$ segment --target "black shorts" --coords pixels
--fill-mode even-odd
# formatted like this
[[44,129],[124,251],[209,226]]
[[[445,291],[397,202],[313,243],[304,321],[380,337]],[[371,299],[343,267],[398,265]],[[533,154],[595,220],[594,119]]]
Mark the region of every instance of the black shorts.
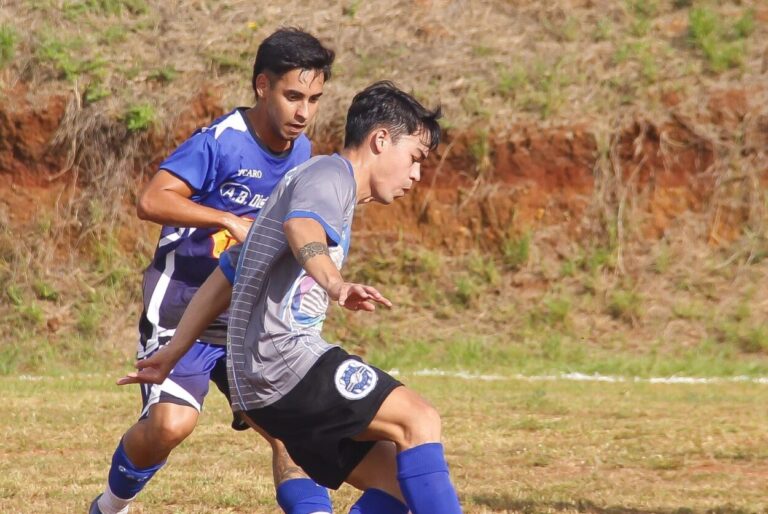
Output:
[[402,384],[384,372],[363,362],[359,357],[351,355],[339,348],[333,348],[322,355],[302,380],[285,396],[276,402],[265,407],[248,411],[247,415],[270,434],[284,443],[291,457],[314,480],[321,485],[334,489],[338,488],[374,445],[374,441],[356,441],[351,438],[361,433],[368,427],[386,398],[394,389]]

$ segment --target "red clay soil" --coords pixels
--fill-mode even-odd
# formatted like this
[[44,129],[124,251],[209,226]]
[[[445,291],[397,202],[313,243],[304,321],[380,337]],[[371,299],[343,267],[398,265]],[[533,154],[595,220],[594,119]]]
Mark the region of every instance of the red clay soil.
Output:
[[[372,204],[361,209],[356,221],[359,236],[375,234],[387,239],[400,238],[455,250],[477,245],[491,249],[510,234],[545,225],[568,223],[578,238],[581,219],[595,199],[596,170],[621,178],[622,187],[639,197],[650,216],[646,232],[650,236],[659,236],[673,219],[685,210],[699,210],[706,204],[715,183],[710,171],[716,155],[712,142],[698,134],[687,121],[673,117],[661,124],[639,119],[615,134],[607,162],[598,166],[599,154],[595,137],[584,125],[543,128],[538,126],[511,127],[508,136],[488,141],[479,141],[477,133],[449,132],[445,141],[424,166],[422,181],[406,198],[385,210]],[[66,151],[55,151],[50,145],[69,104],[67,95],[56,95],[31,103],[23,84],[4,94],[0,110],[0,195],[9,187],[61,188],[60,179],[51,180],[66,164]],[[203,90],[172,125],[173,131],[149,134],[141,150],[148,166],[135,172],[139,181],[140,172],[152,173],[161,158],[196,128],[224,112],[214,90]],[[712,119],[725,124],[742,121],[748,109],[746,92],[736,90],[714,93],[708,102]],[[754,144],[760,145],[764,136],[758,129]],[[18,207],[5,202],[12,212]],[[331,147],[327,142],[317,147]]]
[[22,82],[14,88],[6,91],[0,97],[0,181],[7,184],[11,182],[21,184],[39,183],[58,171],[64,164],[64,159],[50,151],[50,143],[64,115],[68,101],[67,95],[56,95],[45,98],[40,102],[34,103],[28,99],[31,95]]

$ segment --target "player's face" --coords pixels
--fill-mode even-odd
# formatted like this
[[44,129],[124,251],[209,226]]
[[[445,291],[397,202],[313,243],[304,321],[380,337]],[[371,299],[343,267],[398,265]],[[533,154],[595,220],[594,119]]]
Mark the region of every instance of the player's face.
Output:
[[261,85],[259,101],[265,103],[271,129],[273,136],[286,141],[291,141],[297,138],[306,128],[313,119],[317,111],[319,100],[323,92],[324,78],[321,70],[294,69],[271,81],[265,76],[260,83],[257,78],[257,84]]
[[371,180],[371,191],[373,200],[384,204],[390,204],[394,199],[404,196],[421,177],[420,165],[428,155],[429,149],[424,143],[421,132],[415,134],[402,136],[393,144],[388,134],[382,137],[376,144],[381,145],[379,159],[376,172],[372,173]]

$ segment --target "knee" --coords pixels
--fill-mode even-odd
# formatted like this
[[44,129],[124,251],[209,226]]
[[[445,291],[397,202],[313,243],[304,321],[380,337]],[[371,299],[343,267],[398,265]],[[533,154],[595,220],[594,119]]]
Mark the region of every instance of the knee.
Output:
[[186,418],[163,418],[152,424],[152,436],[160,447],[167,450],[171,450],[177,446],[193,432],[195,425],[195,420],[191,420]]
[[441,437],[441,421],[440,416],[436,409],[428,403],[423,400],[415,403],[409,411],[409,413],[403,420],[402,427],[402,441],[395,441],[401,449],[405,449],[431,442],[439,442]]

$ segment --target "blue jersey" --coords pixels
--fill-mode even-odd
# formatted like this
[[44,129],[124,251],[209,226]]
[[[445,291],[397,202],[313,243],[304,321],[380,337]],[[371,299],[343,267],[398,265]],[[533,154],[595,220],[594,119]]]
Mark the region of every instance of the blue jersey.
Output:
[[[159,167],[186,182],[193,192],[191,200],[201,205],[243,216],[255,218],[276,185],[287,172],[310,158],[311,144],[304,134],[295,140],[289,150],[281,154],[275,154],[264,147],[249,125],[244,108],[239,108],[217,119],[209,126],[199,130],[177,148]],[[159,339],[171,336],[186,306],[197,289],[217,266],[218,258],[227,248],[236,242],[227,230],[216,228],[198,228],[163,226],[153,260],[145,274],[144,285],[144,314],[141,325],[142,339],[140,353],[149,353],[165,341]],[[202,341],[224,343],[225,337],[226,315],[211,326],[212,333],[203,334]]]

